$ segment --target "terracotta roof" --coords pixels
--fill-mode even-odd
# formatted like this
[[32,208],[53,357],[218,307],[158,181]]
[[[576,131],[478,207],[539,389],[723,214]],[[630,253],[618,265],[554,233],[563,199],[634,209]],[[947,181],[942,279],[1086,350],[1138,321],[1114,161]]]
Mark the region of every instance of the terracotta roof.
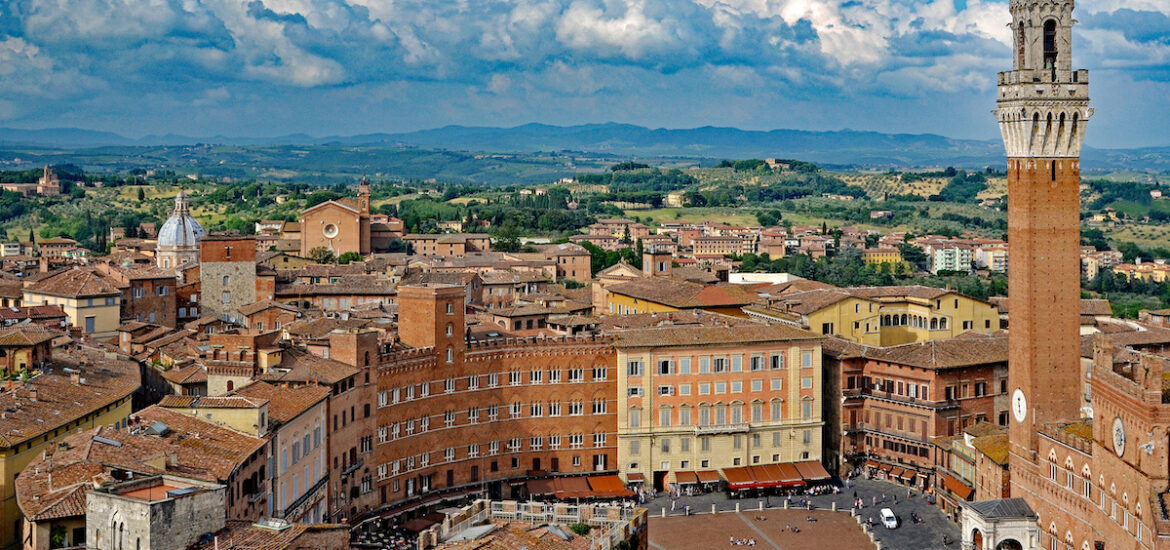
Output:
[[296,283],[276,286],[275,295],[283,297],[295,297],[317,295],[344,295],[357,294],[390,296],[396,294],[397,286],[394,282],[379,275],[348,275],[340,277],[335,283],[306,284],[302,283]]
[[41,280],[26,288],[26,292],[65,297],[113,296],[120,295],[119,284],[113,277],[102,273],[94,267],[69,269]]
[[821,340],[823,336],[807,331],[785,325],[747,325],[735,327],[677,327],[631,330],[617,333],[616,348],[709,345],[730,345],[747,343],[801,340]]
[[249,316],[266,310],[272,308],[276,308],[296,313],[297,308],[293,306],[272,300],[264,300],[241,306],[238,310],[242,315]]
[[975,438],[972,442],[973,447],[985,455],[994,462],[1002,466],[1008,464],[1009,446],[1009,437],[1005,430],[1004,432]]
[[817,289],[803,292],[791,293],[778,300],[773,307],[779,309],[804,315],[810,314],[829,306],[851,298],[857,298],[845,289]]
[[475,272],[461,271],[417,271],[409,274],[401,279],[399,285],[438,284],[444,284],[460,286],[465,286],[475,279],[477,275]]
[[330,385],[360,373],[358,369],[341,362],[321,357],[305,351],[294,348],[288,348],[282,352],[280,366],[274,369],[270,369],[259,378],[266,381],[290,381],[314,383],[318,382],[324,384]]
[[352,318],[345,320],[338,318],[321,317],[294,323],[284,328],[290,336],[315,339],[327,337],[330,332],[339,329],[360,329],[371,325],[372,321],[368,319],[358,319]]
[[162,376],[167,380],[173,383],[182,385],[187,384],[207,383],[207,373],[204,365],[194,364],[186,367],[177,369],[173,368],[162,372]]
[[705,285],[662,278],[646,278],[633,280],[611,286],[608,290],[612,293],[624,295],[633,298],[662,304],[681,309],[728,306],[741,306],[760,301],[759,296],[737,285]]
[[237,395],[217,396],[166,395],[158,404],[159,407],[168,408],[228,408],[251,409],[267,404],[267,400]]
[[917,285],[901,286],[863,287],[853,287],[846,290],[857,296],[870,298],[891,297],[909,297],[925,299],[936,299],[949,294],[961,294],[956,291]]
[[190,546],[190,550],[271,550],[342,549],[349,548],[350,526],[346,525],[295,523],[284,529],[279,530],[256,526],[251,522],[231,520],[227,522],[226,527],[216,533],[212,540]]
[[610,315],[602,316],[599,329],[605,332],[614,332],[632,329],[654,328],[670,326],[753,326],[762,324],[754,320],[698,310],[683,310],[670,312],[627,315]]
[[60,305],[36,305],[32,306],[27,306],[0,308],[0,319],[7,320],[34,319],[42,319],[65,318],[66,315]]
[[325,400],[331,392],[330,388],[313,385],[308,385],[295,388],[280,387],[261,381],[257,381],[237,390],[235,394],[269,401],[269,415],[272,421],[283,423],[290,421],[315,405]]
[[589,538],[575,535],[565,526],[556,527],[563,533],[571,537],[567,540],[550,530],[548,525],[533,526],[520,523],[495,524],[494,529],[471,540],[453,541],[438,545],[435,550],[515,550],[519,549],[538,550],[585,550],[591,547]]
[[[0,447],[10,447],[54,430],[90,413],[130,396],[140,385],[140,373],[136,362],[115,358],[89,347],[70,352],[56,352],[42,374],[35,376],[25,383],[13,382],[11,391],[5,386],[0,386],[0,411],[4,411],[0,427]],[[85,385],[75,385],[66,369],[81,369],[83,359],[87,364],[83,376]],[[31,389],[37,389],[38,396],[36,400],[31,399]]]
[[[73,434],[47,449],[45,455],[36,457],[15,481],[18,502],[24,515],[38,521],[55,518],[82,516],[85,512],[85,496],[93,487],[93,480],[113,480],[108,474],[115,469],[132,471],[141,474],[169,473],[195,479],[224,482],[241,463],[266,444],[266,440],[253,437],[157,407],[150,407],[133,415],[141,421],[129,430],[117,430],[107,427],[100,427]],[[139,429],[160,421],[168,427],[166,434],[158,435]]]
[[935,369],[941,369],[993,363],[1006,363],[1008,359],[1008,339],[1004,337],[995,337],[987,336],[982,338],[955,338],[900,345],[883,348],[871,347],[866,350],[865,357],[875,360],[904,365]]
[[32,346],[53,340],[53,339],[61,334],[42,329],[37,327],[12,327],[14,328],[0,329],[0,347],[15,347]]

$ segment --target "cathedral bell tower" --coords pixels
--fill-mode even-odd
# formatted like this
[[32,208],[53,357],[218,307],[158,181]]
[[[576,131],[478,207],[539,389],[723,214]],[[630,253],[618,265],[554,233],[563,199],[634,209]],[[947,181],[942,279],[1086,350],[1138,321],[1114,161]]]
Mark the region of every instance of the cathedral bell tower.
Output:
[[999,73],[997,109],[993,111],[999,123],[1008,159],[1009,243],[1010,247],[1009,292],[1011,303],[1009,338],[1009,381],[1011,396],[1011,439],[1012,496],[1023,496],[1016,483],[1015,468],[1034,469],[1038,427],[1049,422],[1078,419],[1081,415],[1079,310],[1080,298],[1079,156],[1087,122],[1092,113],[1088,95],[1088,70],[1072,70],[1071,31],[1073,24],[1073,1],[1011,0],[1014,70]]

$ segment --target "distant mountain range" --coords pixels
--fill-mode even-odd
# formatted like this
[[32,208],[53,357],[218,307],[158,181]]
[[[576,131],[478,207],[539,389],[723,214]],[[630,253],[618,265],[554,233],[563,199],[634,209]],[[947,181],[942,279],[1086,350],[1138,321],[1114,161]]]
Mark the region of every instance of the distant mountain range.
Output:
[[[349,136],[314,137],[302,133],[270,138],[228,137],[194,137],[178,135],[151,135],[136,139],[109,132],[64,128],[33,130],[0,128],[0,148],[32,147],[74,149],[113,146],[171,146],[203,144],[246,146],[289,145],[393,146],[458,151],[525,153],[543,151],[578,151],[626,157],[668,157],[701,159],[792,158],[837,166],[884,167],[960,166],[965,167],[1001,166],[1006,160],[999,140],[960,140],[932,134],[890,134],[849,130],[817,132],[797,130],[754,131],[712,126],[689,129],[652,129],[629,124],[607,123],[563,127],[540,124],[528,124],[509,128],[453,126],[403,133],[378,133]],[[1170,170],[1170,146],[1139,149],[1085,149],[1082,161],[1086,169],[1131,170]]]

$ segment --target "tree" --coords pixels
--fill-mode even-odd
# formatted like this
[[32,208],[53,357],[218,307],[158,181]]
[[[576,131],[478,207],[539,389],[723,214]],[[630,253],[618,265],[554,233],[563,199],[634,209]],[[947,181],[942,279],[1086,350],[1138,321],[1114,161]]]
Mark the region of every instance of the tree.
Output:
[[332,250],[324,247],[316,247],[310,251],[310,257],[315,263],[324,264],[335,263],[337,260],[336,256]]
[[349,251],[344,253],[337,259],[337,263],[342,264],[347,264],[353,261],[360,261],[363,259],[361,254],[353,251]]
[[900,252],[904,260],[918,269],[924,271],[929,270],[929,258],[921,247],[908,243],[904,243],[899,246]]
[[506,224],[499,232],[495,241],[492,246],[495,250],[503,252],[516,252],[520,250],[521,245],[516,228],[513,224]]
[[137,199],[140,203],[141,202],[145,200],[145,195],[144,190],[141,186],[137,190]]

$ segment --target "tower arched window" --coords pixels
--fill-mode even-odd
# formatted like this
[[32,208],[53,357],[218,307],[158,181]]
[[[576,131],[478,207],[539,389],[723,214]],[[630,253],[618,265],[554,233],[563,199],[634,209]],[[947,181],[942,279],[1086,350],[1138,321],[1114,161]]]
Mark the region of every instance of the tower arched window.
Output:
[[1058,53],[1057,48],[1057,22],[1052,19],[1045,21],[1043,29],[1044,69],[1054,69],[1056,66]]
[[223,286],[227,286],[229,283],[229,277],[228,275],[224,275],[222,278],[222,284]]

